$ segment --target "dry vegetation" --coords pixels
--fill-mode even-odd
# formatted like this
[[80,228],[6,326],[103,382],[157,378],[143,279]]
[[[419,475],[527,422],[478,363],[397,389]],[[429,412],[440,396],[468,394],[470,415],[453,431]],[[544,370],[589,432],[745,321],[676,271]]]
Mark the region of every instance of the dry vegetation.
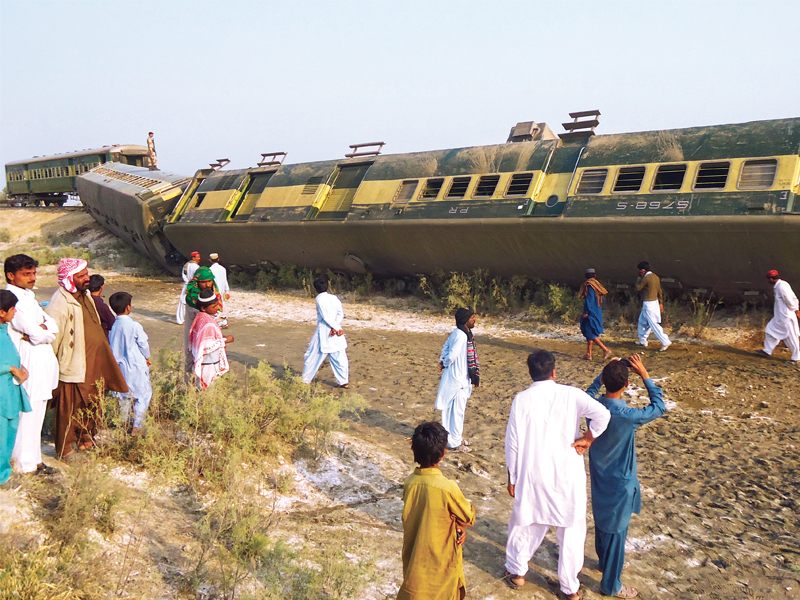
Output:
[[[154,392],[144,436],[132,437],[120,422],[116,400],[107,395],[99,423],[101,448],[66,470],[65,475],[54,480],[23,478],[22,490],[42,531],[33,536],[30,527],[20,527],[1,537],[5,551],[0,554],[0,598],[82,599],[136,596],[147,597],[145,583],[132,577],[143,562],[143,538],[158,539],[159,524],[155,505],[164,500],[158,490],[166,486],[192,506],[188,538],[193,542],[180,554],[184,564],[179,574],[166,572],[162,579],[178,597],[211,599],[348,598],[359,592],[371,568],[368,561],[353,563],[344,555],[351,542],[343,537],[325,551],[290,546],[270,534],[278,518],[272,502],[262,493],[266,487],[283,494],[292,490],[292,482],[274,471],[275,457],[282,452],[306,448],[315,458],[325,451],[329,432],[342,427],[341,415],[352,415],[365,408],[365,401],[356,394],[332,395],[315,386],[306,386],[290,373],[278,380],[267,363],[249,370],[241,384],[233,378],[222,379],[203,394],[183,384],[176,353],[162,353],[158,370],[153,375]],[[124,486],[116,474],[131,467],[159,484],[148,491]],[[113,535],[126,537],[115,553],[107,538]]]

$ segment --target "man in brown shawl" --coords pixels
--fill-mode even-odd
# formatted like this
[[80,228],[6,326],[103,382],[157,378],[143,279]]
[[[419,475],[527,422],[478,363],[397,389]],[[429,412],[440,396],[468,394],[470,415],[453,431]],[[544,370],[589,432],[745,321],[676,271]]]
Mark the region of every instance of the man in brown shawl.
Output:
[[93,447],[96,433],[96,421],[104,390],[128,393],[128,387],[113,355],[106,337],[95,305],[88,291],[89,277],[86,260],[71,258],[62,258],[58,267],[58,289],[53,295],[45,311],[58,323],[58,333],[52,344],[59,362],[59,383],[52,399],[56,408],[55,425],[55,450],[60,458],[67,459],[74,450],[76,444],[78,450],[87,450]]
[[608,292],[597,279],[595,269],[591,268],[585,271],[585,280],[579,291],[579,297],[584,299],[584,306],[580,324],[581,331],[587,341],[587,352],[583,359],[592,361],[592,350],[595,343],[604,351],[604,362],[612,357],[612,352],[604,345],[599,336],[604,333],[602,307],[604,297]]

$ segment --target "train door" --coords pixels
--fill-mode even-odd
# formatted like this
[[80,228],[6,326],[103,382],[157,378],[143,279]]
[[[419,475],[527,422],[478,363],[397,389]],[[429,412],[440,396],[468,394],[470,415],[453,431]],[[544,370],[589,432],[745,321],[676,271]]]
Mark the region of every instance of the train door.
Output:
[[241,192],[235,200],[233,206],[228,214],[223,213],[219,221],[229,221],[242,222],[248,220],[258,200],[275,172],[274,170],[269,172],[253,173],[248,174],[248,180],[243,187]]
[[372,163],[340,166],[332,184],[330,192],[319,207],[312,207],[306,219],[327,220],[339,220],[347,217],[355,195],[361,182],[364,178]]

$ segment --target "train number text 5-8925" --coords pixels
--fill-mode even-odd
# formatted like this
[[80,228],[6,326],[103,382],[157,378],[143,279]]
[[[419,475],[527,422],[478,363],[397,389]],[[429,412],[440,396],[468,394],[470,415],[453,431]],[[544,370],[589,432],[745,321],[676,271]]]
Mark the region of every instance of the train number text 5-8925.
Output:
[[619,210],[631,209],[638,210],[684,210],[690,207],[690,202],[687,200],[680,200],[678,201],[663,202],[659,201],[645,201],[631,202],[621,201],[617,203],[616,209]]

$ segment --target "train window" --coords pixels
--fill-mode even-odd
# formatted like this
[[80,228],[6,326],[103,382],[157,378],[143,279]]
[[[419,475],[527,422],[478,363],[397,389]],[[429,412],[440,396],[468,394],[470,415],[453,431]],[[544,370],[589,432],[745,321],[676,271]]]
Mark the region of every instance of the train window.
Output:
[[420,197],[420,199],[433,199],[437,198],[443,186],[444,180],[443,178],[431,178],[433,179],[428,179]]
[[449,199],[452,198],[462,198],[465,196],[471,181],[471,177],[467,176],[463,176],[461,177],[454,177],[448,190],[445,197]]
[[615,183],[612,190],[614,193],[629,192],[639,192],[645,175],[645,166],[637,166],[635,167],[624,167],[619,169]]
[[660,165],[656,173],[651,191],[679,191],[682,187],[687,169],[685,164]]
[[722,189],[726,186],[730,166],[730,162],[709,162],[700,164],[695,181],[694,189]]
[[300,194],[304,195],[311,195],[316,194],[317,190],[322,182],[323,177],[319,176],[310,177]]
[[498,175],[485,175],[480,178],[473,193],[473,198],[482,197],[492,197],[499,182],[500,176]]
[[510,182],[506,191],[506,196],[523,196],[527,194],[533,178],[533,173],[518,173],[512,175]]
[[604,187],[605,181],[609,170],[604,168],[602,169],[587,169],[583,171],[581,177],[576,194],[598,194],[602,192]]
[[400,185],[393,201],[394,203],[403,204],[412,199],[417,188],[419,180],[404,180]]
[[744,162],[741,171],[738,186],[739,189],[764,189],[772,187],[774,183],[777,167],[777,159],[762,159],[760,160],[749,160]]

